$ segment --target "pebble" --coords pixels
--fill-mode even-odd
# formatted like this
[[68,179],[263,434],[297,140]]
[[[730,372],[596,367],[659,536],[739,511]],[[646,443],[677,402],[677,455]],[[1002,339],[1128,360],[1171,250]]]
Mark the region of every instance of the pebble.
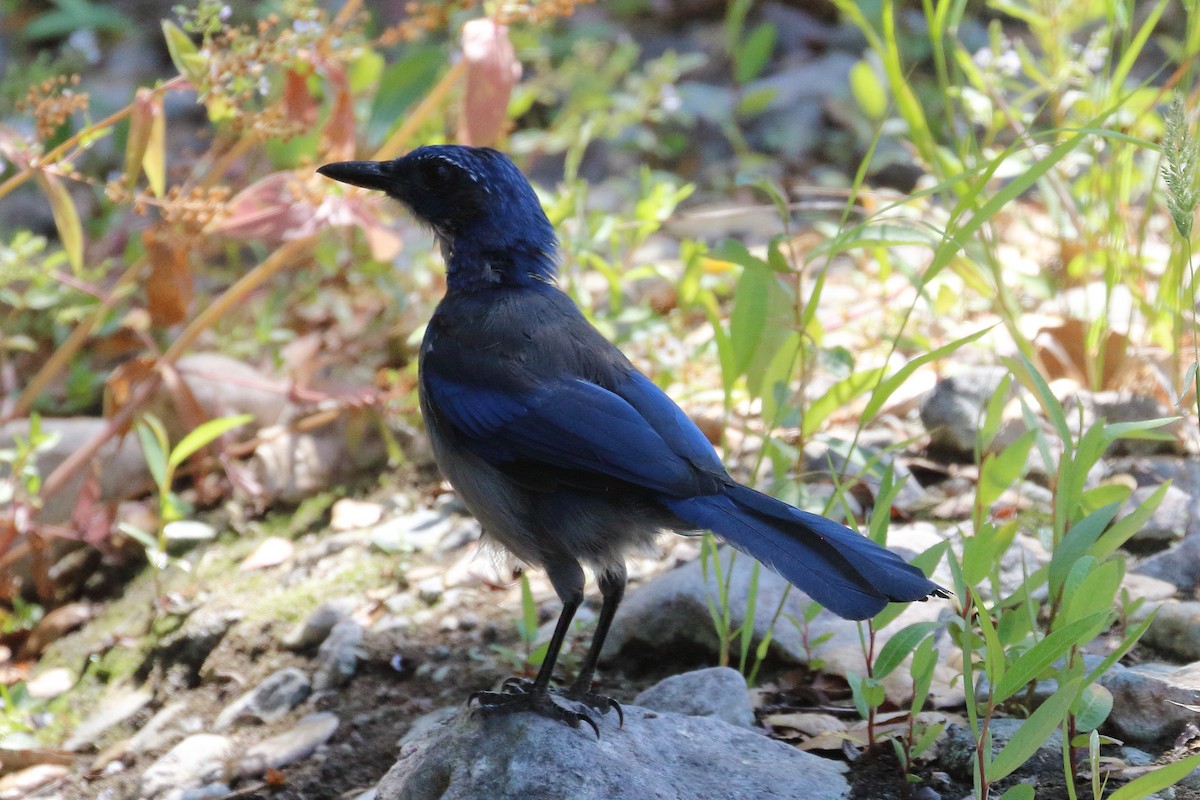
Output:
[[383,516],[385,508],[382,504],[351,498],[344,498],[335,502],[331,509],[330,527],[335,531],[344,531],[367,528],[379,523]]
[[189,706],[188,700],[179,700],[164,706],[143,726],[139,729],[129,741],[128,746],[133,753],[142,753],[162,749],[188,735],[201,732],[203,728],[203,721],[198,715],[185,716]]
[[240,761],[237,770],[240,777],[254,777],[262,774],[269,768],[280,768],[310,756],[335,733],[340,723],[339,717],[330,712],[316,712],[303,717],[290,730],[262,741],[252,746]]
[[223,772],[226,760],[234,750],[234,742],[227,737],[216,734],[196,734],[186,738],[148,767],[142,775],[140,783],[140,798],[151,800],[171,790],[177,791],[180,798],[187,789],[199,786],[216,778]]
[[51,699],[64,693],[74,685],[75,681],[74,673],[70,669],[63,667],[58,667],[46,671],[26,683],[25,690],[30,698],[42,700]]
[[342,598],[323,603],[313,610],[306,619],[295,626],[281,639],[281,643],[287,650],[298,651],[306,650],[317,646],[326,639],[337,624],[348,617],[356,605],[354,598]]
[[277,671],[269,676],[253,689],[236,698],[221,711],[213,725],[213,730],[221,731],[240,721],[250,718],[266,722],[272,722],[280,719],[306,699],[312,691],[312,684],[306,672],[294,667],[289,667]]
[[33,793],[55,782],[64,778],[70,774],[70,768],[64,765],[50,764],[38,764],[0,777],[0,800],[23,800],[33,796]]
[[352,619],[345,619],[336,624],[320,648],[318,654],[319,664],[313,678],[313,690],[320,692],[344,685],[354,676],[357,667],[358,649],[363,637],[363,628]]
[[85,721],[78,725],[73,733],[64,743],[63,747],[68,750],[80,750],[95,744],[103,733],[128,719],[148,705],[153,697],[149,691],[141,690],[124,690],[108,697],[100,705]]

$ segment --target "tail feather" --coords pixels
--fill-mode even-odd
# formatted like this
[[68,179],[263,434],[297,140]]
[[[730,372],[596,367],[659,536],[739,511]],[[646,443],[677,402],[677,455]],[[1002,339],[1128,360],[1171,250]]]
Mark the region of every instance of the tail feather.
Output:
[[926,578],[920,569],[905,562],[900,556],[836,522],[805,512],[744,486],[733,484],[720,494],[665,500],[668,509],[691,525],[710,530],[735,547],[764,563],[832,612],[849,619],[864,619],[874,616],[890,602],[908,602],[946,593],[941,587]]

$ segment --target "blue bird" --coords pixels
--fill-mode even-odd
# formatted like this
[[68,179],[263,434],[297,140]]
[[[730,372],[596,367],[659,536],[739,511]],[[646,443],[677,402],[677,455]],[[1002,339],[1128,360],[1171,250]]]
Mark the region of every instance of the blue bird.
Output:
[[592,680],[603,643],[626,587],[625,555],[664,530],[684,532],[706,529],[770,567],[832,612],[851,619],[871,618],[889,603],[913,601],[947,593],[899,556],[838,523],[798,509],[734,481],[709,442],[687,415],[587,321],[571,299],[557,287],[556,235],[527,179],[506,156],[492,149],[435,144],[389,162],[356,161],[327,164],[317,171],[333,180],[388,193],[434,231],[447,265],[446,293],[429,322],[419,354],[420,405],[439,467],[488,534],[525,563],[543,567],[564,606],[540,670],[533,682],[509,680],[500,691],[474,694],[485,713],[529,710],[599,731],[591,716],[557,702],[549,686],[557,655],[584,593],[584,564],[595,570],[603,601],[594,637],[577,679],[560,696],[602,713],[619,705],[592,692]]

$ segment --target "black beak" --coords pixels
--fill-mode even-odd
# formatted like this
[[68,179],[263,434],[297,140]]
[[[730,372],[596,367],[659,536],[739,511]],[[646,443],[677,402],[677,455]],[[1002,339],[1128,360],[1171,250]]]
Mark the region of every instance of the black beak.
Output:
[[327,164],[318,168],[317,172],[322,175],[341,182],[360,187],[379,190],[385,190],[394,184],[394,179],[382,169],[384,162],[366,161],[347,161]]

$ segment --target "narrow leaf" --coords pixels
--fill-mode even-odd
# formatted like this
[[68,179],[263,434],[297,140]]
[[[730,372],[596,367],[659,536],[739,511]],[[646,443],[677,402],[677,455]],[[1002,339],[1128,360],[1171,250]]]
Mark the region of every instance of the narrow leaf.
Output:
[[210,420],[198,426],[186,435],[175,447],[172,451],[168,462],[171,467],[176,467],[183,463],[192,454],[211,443],[225,433],[249,422],[255,418],[251,413]]
[[50,203],[52,213],[64,250],[73,269],[77,272],[81,270],[83,265],[83,230],[78,212],[69,192],[57,176],[45,170],[38,170],[34,172],[37,182]]

